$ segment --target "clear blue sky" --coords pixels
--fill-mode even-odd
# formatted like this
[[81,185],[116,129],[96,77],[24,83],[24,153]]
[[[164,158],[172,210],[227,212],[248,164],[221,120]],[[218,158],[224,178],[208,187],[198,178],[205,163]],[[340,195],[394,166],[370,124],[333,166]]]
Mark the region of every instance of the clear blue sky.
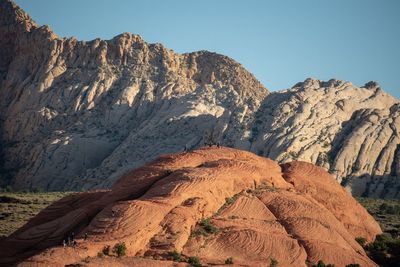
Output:
[[144,1],[124,0],[70,0],[66,1],[44,0],[15,0],[39,25],[48,24],[61,38],[74,36],[81,40],[90,40],[96,38],[109,39],[123,32],[139,34],[149,43],[159,42],[179,53],[201,50],[214,51],[231,57],[241,63],[261,81],[270,91],[288,88],[308,77],[312,77],[324,80],[335,78],[349,81],[356,85],[360,86],[371,80],[378,81],[386,91],[400,99],[400,0],[331,0],[284,0],[266,1],[204,0],[200,1],[180,0],[148,0]]

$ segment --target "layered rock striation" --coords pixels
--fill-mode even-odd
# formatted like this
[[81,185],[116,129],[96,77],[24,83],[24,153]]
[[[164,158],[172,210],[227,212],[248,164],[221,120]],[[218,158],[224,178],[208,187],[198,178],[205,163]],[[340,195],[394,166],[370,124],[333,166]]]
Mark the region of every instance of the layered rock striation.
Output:
[[[306,162],[295,162],[279,165],[271,160],[248,152],[227,148],[214,147],[163,156],[152,163],[129,172],[115,183],[111,190],[70,195],[46,208],[23,227],[1,242],[0,263],[4,265],[20,262],[20,266],[61,266],[76,264],[91,266],[101,265],[126,266],[173,266],[173,259],[179,256],[183,261],[195,256],[205,265],[223,265],[226,259],[233,258],[234,263],[243,266],[264,266],[273,259],[277,260],[280,266],[306,266],[314,264],[321,260],[341,266],[356,262],[362,266],[378,266],[369,259],[361,246],[355,241],[355,237],[364,237],[371,242],[381,231],[380,227],[362,206],[322,168]],[[117,244],[123,242],[126,246],[126,256],[120,259],[102,254],[108,245],[112,256],[112,248]],[[76,247],[63,247],[61,243],[71,232],[76,232]],[[84,239],[85,232],[89,238]]]

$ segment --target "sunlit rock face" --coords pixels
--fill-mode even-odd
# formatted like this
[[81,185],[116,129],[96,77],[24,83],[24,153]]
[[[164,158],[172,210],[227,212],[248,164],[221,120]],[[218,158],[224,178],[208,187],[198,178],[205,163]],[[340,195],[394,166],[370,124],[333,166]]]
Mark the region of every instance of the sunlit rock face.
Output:
[[[321,260],[341,267],[355,262],[363,266],[377,266],[367,255],[355,238],[364,236],[369,243],[381,232],[379,225],[361,205],[322,168],[309,163],[295,161],[281,165],[271,160],[246,151],[223,147],[208,147],[192,151],[166,155],[149,164],[128,172],[115,183],[110,190],[72,194],[54,203],[40,213],[12,235],[0,242],[0,265],[9,266],[18,262],[23,266],[65,266],[71,264],[86,266],[173,266],[171,252],[176,251],[184,261],[195,254],[205,266],[223,265],[228,258],[233,258],[234,263],[240,266],[264,266],[273,259],[277,260],[280,266],[309,266]],[[102,250],[108,246],[113,247],[121,241],[126,244],[126,256],[121,258],[104,256]],[[73,247],[62,247],[60,242],[72,232],[76,233],[77,244]]]
[[239,64],[228,57],[205,51],[183,54],[177,54],[159,44],[147,44],[140,36],[126,33],[109,40],[98,39],[88,42],[81,42],[74,39],[61,39],[54,34],[49,27],[39,27],[20,9],[7,1],[1,1],[0,35],[1,45],[1,87],[0,91],[1,141],[3,145],[3,168],[11,172],[13,187],[20,189],[31,189],[60,190],[110,186],[120,174],[128,169],[142,164],[166,152],[175,152],[200,146],[207,142],[224,140],[224,144],[236,147],[249,147],[248,141],[242,140],[248,131],[251,118],[268,91],[248,72]]
[[299,160],[310,162],[326,168],[330,172],[356,196],[391,197],[399,198],[400,180],[400,137],[399,101],[383,91],[377,83],[371,82],[360,88],[348,82],[333,80],[326,82],[313,79],[308,79],[290,89],[269,94],[264,100],[256,115],[252,128],[252,141],[251,150],[261,155],[267,156],[280,162]]
[[194,149],[212,142],[251,151],[282,163],[298,159],[324,167],[355,195],[400,198],[399,101],[381,90],[377,83],[371,81],[361,88],[340,80],[323,81],[308,79],[287,90],[271,93],[251,74],[238,63],[225,56],[205,51],[177,54],[159,44],[148,44],[140,36],[126,33],[109,40],[78,41],[74,38],[60,38],[47,26],[40,27],[25,13],[9,0],[0,2],[0,148],[0,166],[2,185],[11,184],[15,189],[70,190],[83,190],[91,188],[108,188],[126,171],[150,161],[162,154]]

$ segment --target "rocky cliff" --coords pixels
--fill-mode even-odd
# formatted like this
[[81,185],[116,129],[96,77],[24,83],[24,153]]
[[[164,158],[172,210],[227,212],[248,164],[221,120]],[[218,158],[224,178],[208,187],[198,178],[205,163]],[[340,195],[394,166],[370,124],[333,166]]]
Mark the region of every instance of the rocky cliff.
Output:
[[224,145],[249,150],[282,162],[299,159],[325,167],[356,195],[366,195],[384,197],[400,197],[399,170],[399,101],[384,92],[376,83],[368,83],[363,89],[343,81],[333,80],[326,82],[310,79],[287,90],[271,93],[238,63],[228,57],[205,51],[183,54],[177,54],[159,44],[148,44],[140,36],[124,33],[110,40],[77,41],[73,38],[60,38],[46,26],[40,27],[14,4],[6,0],[0,0],[0,138],[1,142],[0,165],[3,185],[10,184],[16,189],[71,190],[109,187],[126,171],[150,161],[162,154],[196,148],[210,142],[219,142]]
[[285,162],[293,160],[301,160],[314,163],[327,169],[345,186],[355,195],[359,195],[378,197],[400,197],[400,129],[399,104],[398,100],[384,92],[377,83],[371,82],[360,88],[348,82],[333,80],[326,82],[308,78],[305,82],[296,84],[293,88],[286,90],[269,94],[264,100],[256,114],[252,129],[252,139],[251,150],[261,155],[267,156],[280,162]]
[[179,55],[159,44],[148,44],[136,35],[125,33],[107,41],[98,39],[88,42],[81,42],[74,39],[60,39],[47,27],[37,27],[27,15],[12,3],[2,0],[1,4],[0,39],[9,41],[2,45],[2,66],[3,72],[0,91],[1,139],[3,146],[3,168],[11,173],[13,187],[21,189],[41,188],[47,190],[78,189],[99,186],[110,186],[116,178],[128,168],[138,166],[163,153],[179,151],[199,146],[206,142],[223,139],[226,144],[235,147],[242,147],[242,137],[248,130],[250,121],[263,98],[269,92],[256,79],[239,64],[227,57],[204,51]]
[[[380,227],[362,206],[322,168],[303,162],[295,162],[279,165],[274,161],[240,150],[214,147],[164,156],[150,164],[129,172],[116,182],[109,191],[89,192],[70,195],[46,208],[23,227],[1,242],[0,263],[6,266],[21,261],[20,266],[89,266],[187,266],[186,262],[176,263],[171,261],[186,261],[195,256],[206,266],[223,265],[229,257],[237,266],[264,266],[274,259],[279,262],[279,266],[311,266],[320,260],[340,266],[357,263],[361,266],[378,266],[369,259],[361,246],[355,241],[355,237],[362,237],[371,242],[381,231]],[[116,258],[112,248],[122,241],[126,246],[126,257]],[[77,244],[73,247],[62,247],[62,240],[72,233],[76,234]],[[84,238],[86,232],[89,238]]]

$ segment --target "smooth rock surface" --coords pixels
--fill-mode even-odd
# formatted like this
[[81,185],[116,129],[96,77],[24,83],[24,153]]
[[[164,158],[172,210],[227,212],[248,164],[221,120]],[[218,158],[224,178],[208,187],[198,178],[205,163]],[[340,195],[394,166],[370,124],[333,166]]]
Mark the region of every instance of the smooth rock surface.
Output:
[[[366,255],[362,247],[354,240],[361,235],[371,242],[381,231],[379,225],[355,199],[331,176],[321,168],[309,163],[299,162],[286,163],[282,166],[271,160],[248,152],[227,148],[211,147],[189,152],[162,156],[152,163],[131,171],[116,182],[111,190],[76,194],[60,200],[41,212],[25,226],[0,243],[0,261],[4,266],[22,260],[19,266],[63,266],[69,264],[130,266],[136,264],[145,266],[172,266],[170,252],[176,250],[186,260],[191,256],[197,256],[204,265],[223,264],[227,258],[233,257],[235,264],[246,266],[263,266],[272,259],[278,260],[280,266],[304,266],[316,263],[320,260],[342,266],[352,263],[358,263],[362,266],[377,266]],[[112,247],[119,242],[126,242],[127,256],[120,259],[109,257],[99,258],[98,254],[106,246]],[[205,235],[197,234],[201,229],[200,221],[207,218],[219,231]],[[74,231],[77,237],[77,247],[61,247],[61,240]],[[84,233],[88,233],[88,240],[83,239]]]

